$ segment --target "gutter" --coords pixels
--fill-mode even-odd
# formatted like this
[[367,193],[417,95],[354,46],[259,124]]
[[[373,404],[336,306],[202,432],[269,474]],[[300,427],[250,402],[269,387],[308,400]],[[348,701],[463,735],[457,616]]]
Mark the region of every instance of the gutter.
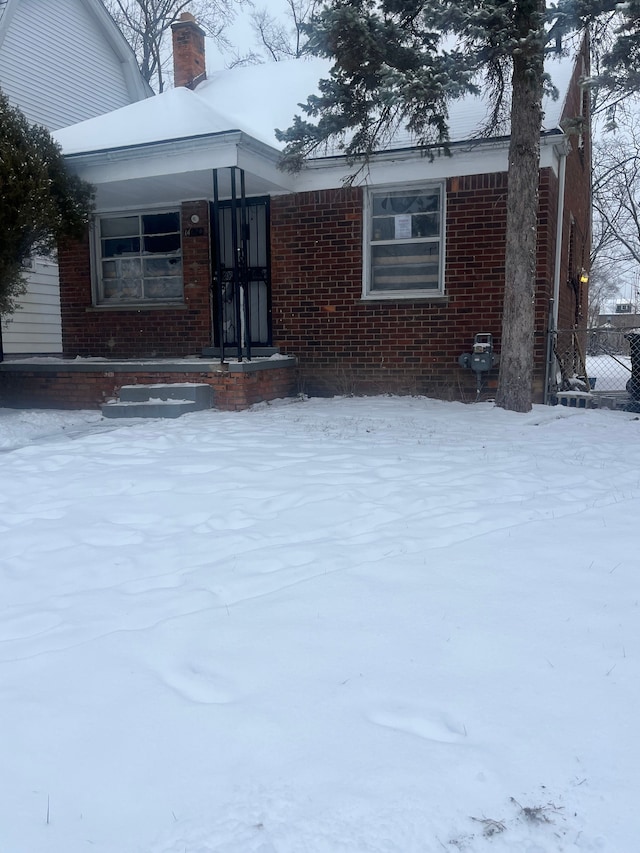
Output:
[[[208,147],[212,144],[230,144],[242,148],[278,165],[282,151],[240,129],[231,129],[171,138],[66,153],[63,146],[63,157],[71,164],[75,162],[98,164],[146,157],[150,151],[165,152],[169,155],[194,152]],[[382,163],[412,154],[422,157],[437,156],[444,148],[440,145],[415,146],[407,145],[373,151],[370,155],[371,159]],[[478,147],[503,148],[509,140],[509,136],[469,139],[450,142],[447,147],[453,151],[468,151]],[[305,165],[305,170],[323,169],[330,164],[344,163],[347,158],[344,153],[309,158]],[[555,129],[541,132],[541,145],[554,144],[558,135],[565,136],[561,130]]]
[[164,146],[168,149],[182,149],[186,151],[193,149],[202,141],[215,141],[219,140],[240,143],[246,135],[242,131],[235,129],[205,133],[160,140],[149,141],[67,153],[62,149],[65,160],[85,159],[113,155],[127,155],[142,151],[144,154],[149,149],[158,149]]
[[[451,154],[456,150],[471,151],[479,147],[505,148],[508,144],[510,139],[509,135],[478,137],[451,141],[439,144],[413,145],[409,144],[373,150],[367,155],[371,160],[382,161],[386,159],[396,159],[398,155],[417,154],[421,157],[431,157],[448,156],[446,149],[450,150]],[[310,157],[305,163],[305,168],[321,167],[328,162],[343,162],[349,158],[343,153]],[[566,138],[563,130],[557,129],[542,130],[540,139],[541,145],[545,146],[551,143],[557,147],[556,137]]]

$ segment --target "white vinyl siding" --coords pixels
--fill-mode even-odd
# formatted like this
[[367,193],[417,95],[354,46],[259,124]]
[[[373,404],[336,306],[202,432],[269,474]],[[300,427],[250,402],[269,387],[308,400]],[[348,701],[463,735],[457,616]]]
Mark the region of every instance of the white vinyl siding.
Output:
[[0,55],[0,87],[14,104],[18,105],[30,120],[54,130],[118,108],[130,103],[132,98],[127,89],[124,67],[102,31],[98,22],[82,0],[21,0],[11,17]]
[[21,307],[12,316],[11,321],[2,330],[3,347],[6,354],[59,354],[62,350],[58,266],[50,261],[37,258],[32,261],[32,270],[29,276],[28,290],[19,300]]
[[[119,108],[146,96],[146,90],[115,24],[105,14],[99,0],[13,0],[0,16],[0,86],[12,103],[20,108],[30,121],[45,125],[51,131]],[[35,270],[29,277],[29,290],[20,300],[22,307],[3,328],[4,351],[9,354],[59,353],[62,348],[57,267],[49,262],[35,261]]]

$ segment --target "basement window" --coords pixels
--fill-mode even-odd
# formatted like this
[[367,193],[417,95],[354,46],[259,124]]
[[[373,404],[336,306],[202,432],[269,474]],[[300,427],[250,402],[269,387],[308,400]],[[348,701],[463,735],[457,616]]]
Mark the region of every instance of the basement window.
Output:
[[367,234],[364,297],[381,299],[412,298],[443,294],[443,238],[444,224],[443,186],[439,184],[401,187],[383,190],[370,190],[367,199]]
[[182,256],[180,234],[180,214],[176,211],[119,215],[100,218],[97,224],[97,252],[98,256],[97,283],[98,305],[183,301]]

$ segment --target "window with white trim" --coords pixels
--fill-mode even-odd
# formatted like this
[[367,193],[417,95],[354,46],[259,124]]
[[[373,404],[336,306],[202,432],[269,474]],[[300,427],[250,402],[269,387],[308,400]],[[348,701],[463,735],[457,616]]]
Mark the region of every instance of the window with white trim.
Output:
[[183,299],[182,255],[179,211],[166,211],[101,217],[97,223],[97,304],[151,303],[156,302],[179,301]]
[[365,278],[365,296],[384,298],[412,297],[443,294],[443,185],[422,185],[383,190],[370,190],[368,198],[368,263]]

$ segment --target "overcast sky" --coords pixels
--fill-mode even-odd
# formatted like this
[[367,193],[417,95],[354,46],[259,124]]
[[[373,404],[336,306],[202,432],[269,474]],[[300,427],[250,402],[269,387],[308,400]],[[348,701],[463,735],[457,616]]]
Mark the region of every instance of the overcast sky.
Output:
[[[251,9],[238,9],[236,20],[227,30],[227,38],[240,55],[257,49],[255,38],[250,22]],[[224,69],[230,62],[232,57],[231,53],[223,54],[216,47],[213,41],[209,39],[206,46],[208,62],[207,63],[210,70]],[[273,11],[281,5],[277,0],[270,0]]]

